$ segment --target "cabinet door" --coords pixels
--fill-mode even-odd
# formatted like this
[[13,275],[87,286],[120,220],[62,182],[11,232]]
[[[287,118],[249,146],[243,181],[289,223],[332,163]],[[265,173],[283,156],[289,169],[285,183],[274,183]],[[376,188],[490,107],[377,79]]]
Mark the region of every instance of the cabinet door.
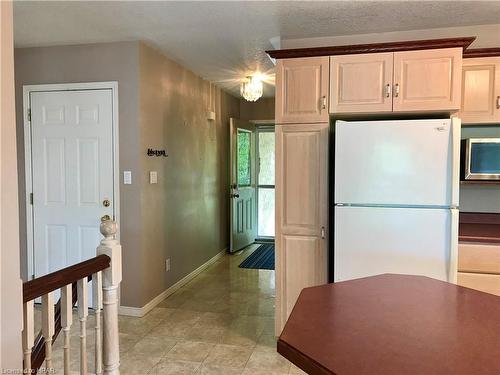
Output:
[[463,242],[459,244],[458,265],[458,270],[462,272],[479,273],[500,274],[500,245],[481,243],[465,243]]
[[492,58],[484,58],[464,59],[463,63],[462,82],[462,99],[461,110],[459,115],[463,123],[498,123],[500,120],[500,57],[494,57]]
[[365,112],[392,112],[392,94],[391,96],[393,73],[393,53],[377,53],[375,54],[368,54],[337,56],[330,57],[330,75],[331,79],[330,92],[330,113]]
[[280,239],[281,249],[281,264],[283,272],[286,276],[283,286],[282,294],[283,298],[282,302],[283,314],[285,321],[289,316],[303,288],[327,284],[327,252],[324,245],[325,240],[317,236],[307,236],[281,235]]
[[276,71],[276,123],[308,123],[325,122],[329,120],[328,107],[329,61],[329,57],[316,57],[312,58],[302,58],[278,60]]
[[280,125],[276,126],[276,334],[280,333],[302,289],[311,286],[327,283],[327,249],[328,181],[328,142],[329,124],[324,124]]
[[393,110],[399,112],[426,111],[454,111],[460,109],[461,96],[462,48],[451,48],[447,49],[440,49],[416,51],[394,52],[394,76],[393,99]]
[[494,294],[500,296],[500,275],[473,273],[458,272],[457,279],[457,284],[462,286],[488,293]]

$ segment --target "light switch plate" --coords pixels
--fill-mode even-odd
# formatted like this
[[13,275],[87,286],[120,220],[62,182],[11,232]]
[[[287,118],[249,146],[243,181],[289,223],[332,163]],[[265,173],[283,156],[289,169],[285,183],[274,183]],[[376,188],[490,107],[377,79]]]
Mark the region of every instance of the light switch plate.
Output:
[[126,184],[132,184],[132,175],[131,171],[124,171],[123,174],[123,183]]
[[157,184],[157,171],[150,171],[150,184]]

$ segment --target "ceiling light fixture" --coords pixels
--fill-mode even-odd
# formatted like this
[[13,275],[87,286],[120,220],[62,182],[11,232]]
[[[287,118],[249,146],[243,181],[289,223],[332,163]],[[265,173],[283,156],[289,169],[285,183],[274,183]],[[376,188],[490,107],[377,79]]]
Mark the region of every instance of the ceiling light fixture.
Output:
[[248,101],[254,102],[258,100],[263,94],[263,85],[262,78],[260,74],[254,74],[254,75],[246,77],[246,79],[241,83],[240,92],[244,99]]

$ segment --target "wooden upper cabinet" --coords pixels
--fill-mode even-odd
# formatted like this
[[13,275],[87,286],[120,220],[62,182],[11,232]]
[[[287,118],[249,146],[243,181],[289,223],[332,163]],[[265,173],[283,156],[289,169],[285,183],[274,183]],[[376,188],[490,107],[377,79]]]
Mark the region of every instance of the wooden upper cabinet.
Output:
[[329,121],[328,104],[329,64],[329,57],[321,57],[288,59],[278,60],[276,70],[276,121],[278,124],[283,123],[310,123],[325,122]]
[[448,48],[444,49],[409,51],[394,53],[394,68],[393,111],[398,112],[429,111],[451,111],[458,110],[461,104],[462,48]]
[[390,53],[381,53],[335,56],[330,57],[330,75],[331,79],[330,92],[330,113],[366,112],[392,112],[392,100],[393,52]]
[[472,58],[463,60],[462,85],[462,98],[461,109],[459,115],[463,123],[475,124],[484,123],[496,123],[500,122],[500,57],[489,57],[487,58]]

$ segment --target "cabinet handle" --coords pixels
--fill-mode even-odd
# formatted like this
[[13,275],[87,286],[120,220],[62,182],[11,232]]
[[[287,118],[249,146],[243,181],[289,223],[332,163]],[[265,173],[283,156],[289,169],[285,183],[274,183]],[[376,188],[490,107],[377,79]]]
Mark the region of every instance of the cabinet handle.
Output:
[[500,96],[497,96],[496,101],[496,108],[499,109],[500,109]]
[[397,82],[394,87],[394,97],[398,97],[399,95],[399,85]]
[[325,239],[325,227],[322,227],[321,230],[321,238],[324,239]]
[[322,103],[321,106],[322,109],[326,109],[327,102],[326,100],[326,96],[322,96],[321,103]]
[[391,86],[390,84],[386,84],[385,89],[385,95],[386,97],[390,97],[391,95]]

